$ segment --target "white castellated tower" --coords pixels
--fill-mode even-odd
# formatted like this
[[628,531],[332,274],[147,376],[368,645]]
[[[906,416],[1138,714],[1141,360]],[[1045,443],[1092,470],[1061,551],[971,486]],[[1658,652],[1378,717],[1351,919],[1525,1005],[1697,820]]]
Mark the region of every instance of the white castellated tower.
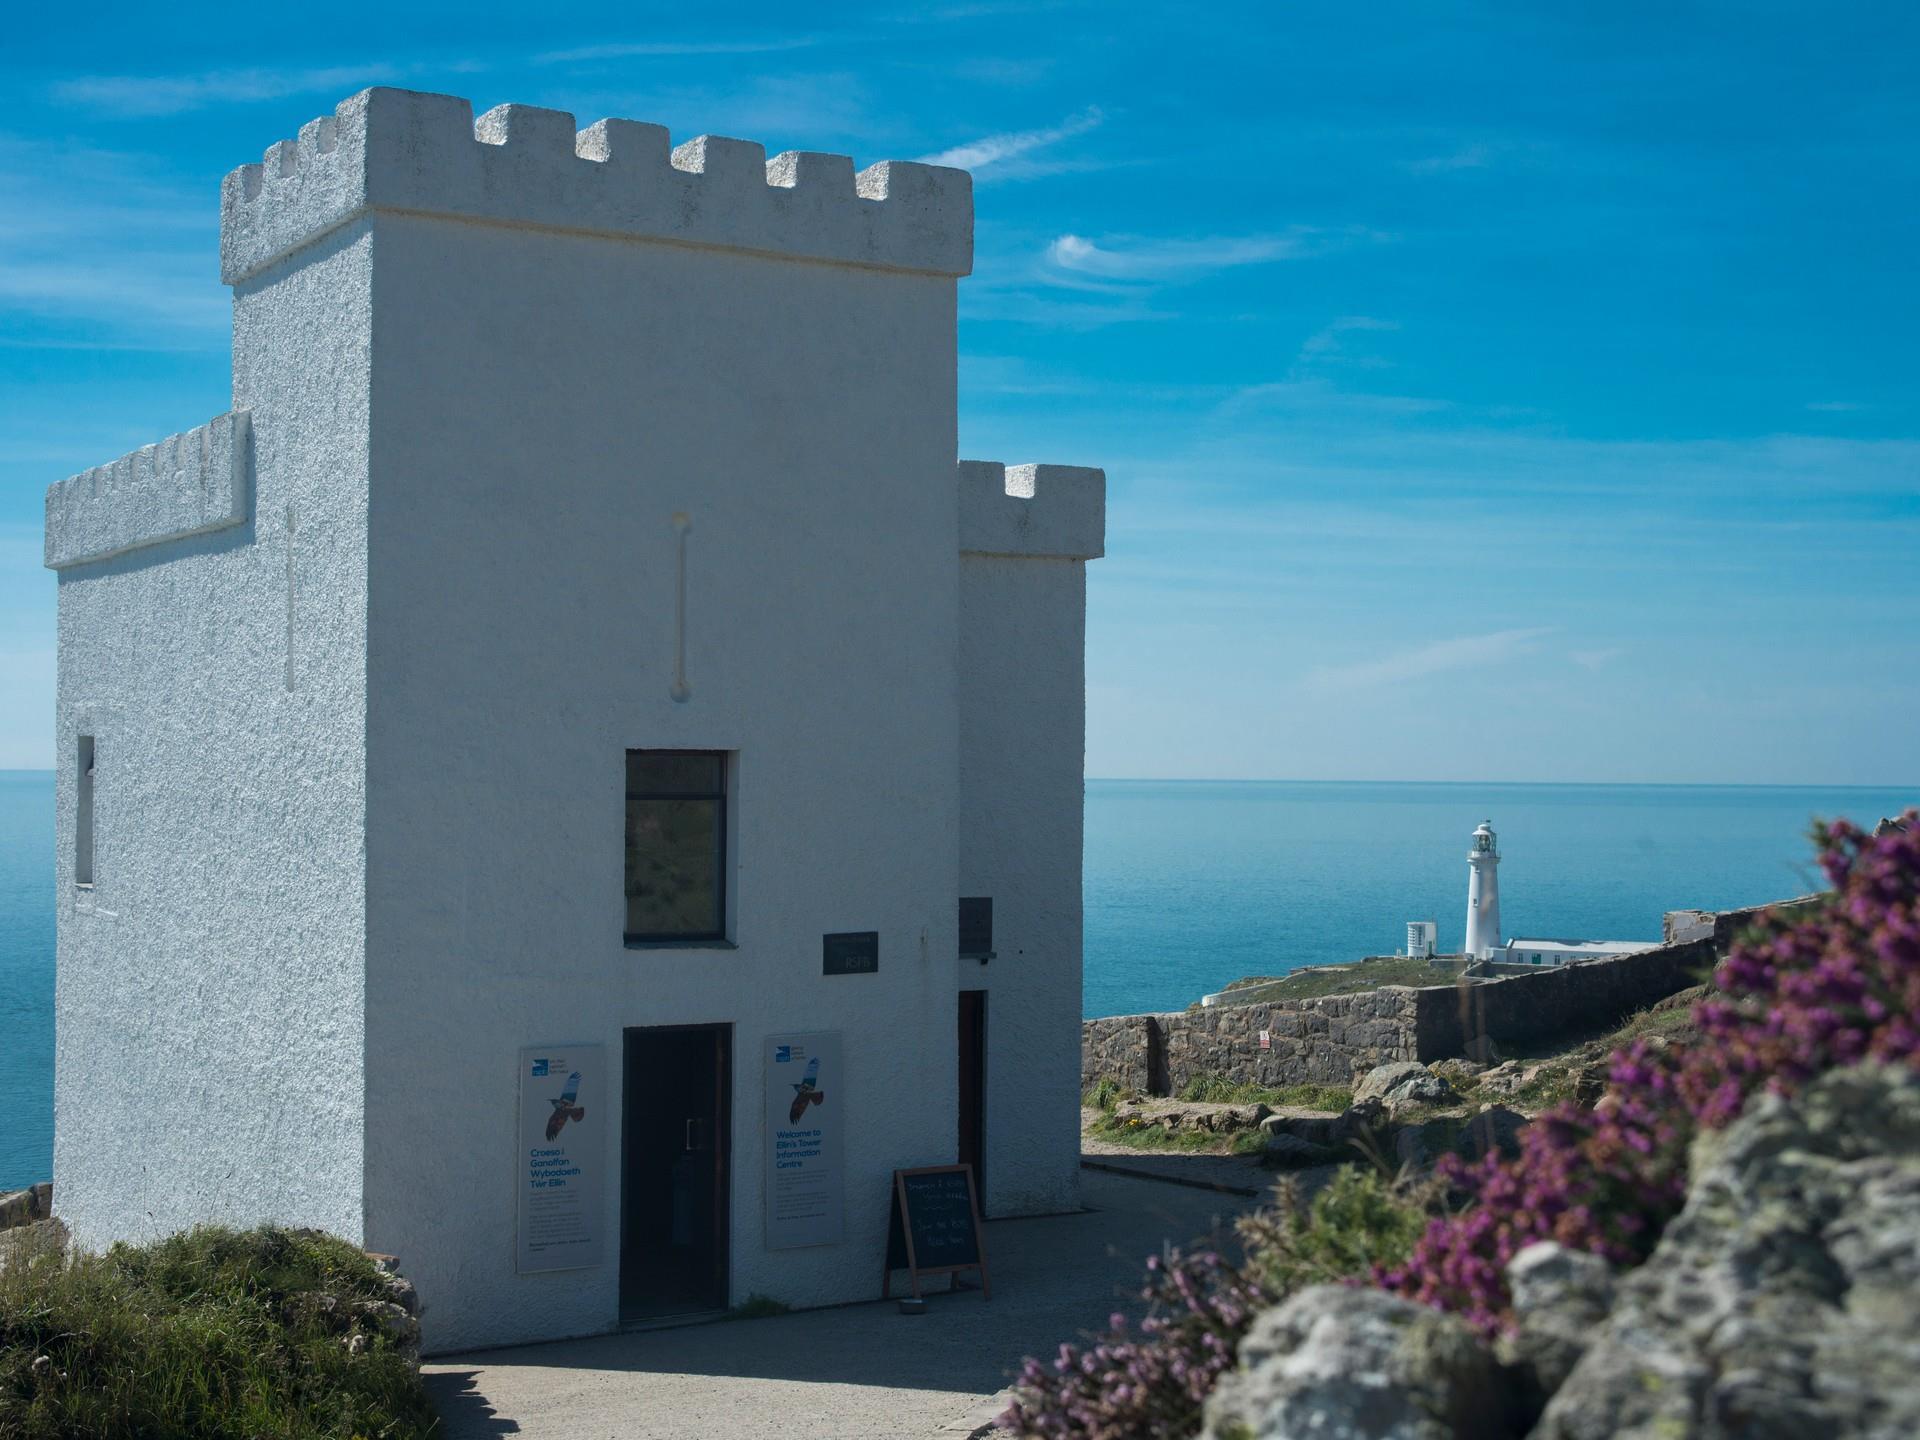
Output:
[[1471,849],[1468,856],[1470,869],[1467,921],[1463,953],[1470,958],[1485,959],[1502,945],[1498,892],[1497,869],[1500,857],[1497,846],[1497,838],[1489,820],[1485,821],[1473,832]]
[[[429,1351],[603,1332],[629,1315],[723,1309],[758,1291],[801,1306],[870,1298],[885,1246],[892,1170],[974,1159],[989,1216],[1078,1207],[1085,563],[1104,548],[1104,474],[1091,468],[957,461],[956,284],[972,269],[972,184],[962,170],[760,147],[510,104],[475,117],[464,99],[378,88],[356,95],[225,179],[220,264],[234,301],[232,408],[213,421],[50,488],[45,561],[59,576],[56,1180],[61,1216],[90,1248],[207,1222],[313,1224],[400,1259],[428,1306]],[[585,1071],[559,1145],[589,1146],[575,1209],[534,1237],[535,1194],[518,1128],[549,1050]],[[785,1125],[794,1090],[772,1066],[794,1039],[837,1066],[813,1123],[840,1126],[814,1191],[788,1193],[768,1115]],[[699,1215],[692,1241],[660,1217]]]

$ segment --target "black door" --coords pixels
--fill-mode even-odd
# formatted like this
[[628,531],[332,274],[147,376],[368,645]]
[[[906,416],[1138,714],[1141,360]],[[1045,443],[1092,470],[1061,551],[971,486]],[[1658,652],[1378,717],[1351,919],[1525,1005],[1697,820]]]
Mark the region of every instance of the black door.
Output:
[[958,1162],[973,1166],[976,1192],[985,1214],[984,1141],[986,1046],[986,990],[959,991],[958,1022],[958,1091],[959,1099]]
[[730,1026],[632,1028],[625,1031],[625,1058],[621,1274],[621,1317],[632,1320],[725,1309],[727,1298],[729,1214]]

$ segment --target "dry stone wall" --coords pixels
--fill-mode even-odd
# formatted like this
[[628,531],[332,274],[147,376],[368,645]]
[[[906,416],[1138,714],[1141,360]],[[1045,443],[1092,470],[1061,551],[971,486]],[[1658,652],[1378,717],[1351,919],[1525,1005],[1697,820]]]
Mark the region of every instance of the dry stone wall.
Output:
[[1375,1065],[1402,1060],[1423,1062],[1465,1056],[1612,1025],[1701,979],[1760,912],[1759,908],[1712,915],[1685,928],[1694,938],[1626,956],[1528,972],[1497,980],[1423,988],[1395,987],[1279,1003],[1213,1006],[1172,1013],[1108,1017],[1083,1023],[1082,1091],[1105,1079],[1144,1094],[1178,1094],[1199,1075],[1267,1087],[1304,1083],[1346,1084]]
[[1375,991],[1305,1000],[1292,1005],[1252,1004],[1155,1015],[1120,1016],[1086,1022],[1083,1028],[1083,1090],[1104,1078],[1148,1094],[1177,1094],[1197,1076],[1206,1075],[1271,1087],[1310,1082],[1348,1084],[1356,1073],[1388,1061],[1426,1058],[1416,1053],[1421,990],[1386,986]]

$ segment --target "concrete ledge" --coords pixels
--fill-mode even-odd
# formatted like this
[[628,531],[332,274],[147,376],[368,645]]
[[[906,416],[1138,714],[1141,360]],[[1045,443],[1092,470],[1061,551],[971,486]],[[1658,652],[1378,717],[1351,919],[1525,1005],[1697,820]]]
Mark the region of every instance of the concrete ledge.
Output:
[[139,548],[235,526],[246,520],[250,501],[250,413],[243,410],[227,413],[194,430],[178,434],[50,486],[46,495],[45,566],[57,570],[109,558]]
[[358,93],[225,179],[222,192],[222,278],[235,285],[369,210],[386,210],[740,250],[778,256],[950,276],[971,273],[973,219],[970,175],[961,170],[907,162],[881,162],[856,174],[848,157],[791,151],[767,160],[760,144],[704,135],[672,149],[664,127],[607,119],[577,133],[568,113],[520,105],[499,106],[474,120],[469,100],[451,96],[376,87]]
[[1105,474],[1101,469],[1043,464],[1005,465],[999,462],[962,460],[957,467],[960,549],[965,554],[1092,560],[1104,556]]

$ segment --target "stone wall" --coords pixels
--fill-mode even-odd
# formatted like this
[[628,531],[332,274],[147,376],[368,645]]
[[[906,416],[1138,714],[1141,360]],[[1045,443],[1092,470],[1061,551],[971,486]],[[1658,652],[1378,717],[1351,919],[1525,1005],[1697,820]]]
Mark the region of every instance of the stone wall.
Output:
[[1698,937],[1633,954],[1471,983],[1418,988],[1390,986],[1352,994],[1282,1002],[1196,1008],[1184,1012],[1108,1017],[1083,1023],[1082,1092],[1104,1078],[1145,1094],[1178,1094],[1193,1078],[1204,1075],[1269,1087],[1312,1082],[1343,1084],[1376,1065],[1401,1059],[1423,1062],[1496,1050],[1609,1026],[1701,980],[1731,943],[1764,909],[1809,904],[1805,898],[1770,907],[1701,915],[1685,931]]
[[1490,1039],[1496,1050],[1580,1030],[1610,1026],[1655,1002],[1700,981],[1718,958],[1716,942],[1707,937],[1613,958],[1550,968],[1469,985],[1415,990],[1416,1034],[1412,1058],[1424,1061],[1475,1054],[1480,1042]]
[[1356,1072],[1393,1060],[1418,1059],[1417,1040],[1421,1027],[1420,996],[1433,993],[1404,987],[1384,987],[1371,991],[1305,1000],[1291,1005],[1249,1004],[1156,1015],[1120,1016],[1086,1022],[1083,1027],[1083,1090],[1104,1078],[1148,1094],[1177,1094],[1193,1079],[1204,1074],[1268,1087],[1311,1082],[1348,1084]]

